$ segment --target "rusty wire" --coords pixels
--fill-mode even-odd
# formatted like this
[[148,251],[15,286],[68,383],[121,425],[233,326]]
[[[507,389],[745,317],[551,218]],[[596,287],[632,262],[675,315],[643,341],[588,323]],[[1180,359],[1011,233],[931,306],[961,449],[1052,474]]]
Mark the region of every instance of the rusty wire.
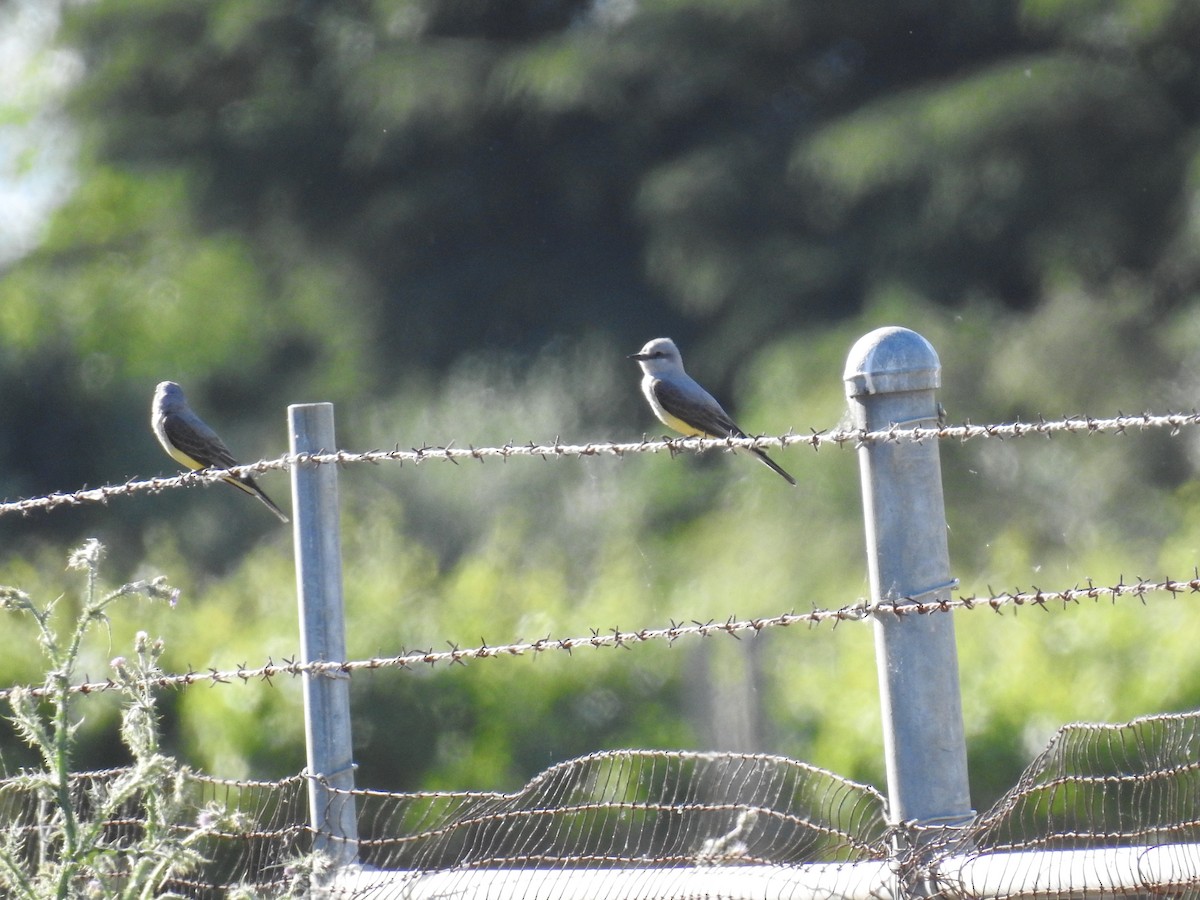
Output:
[[337,451],[285,455],[227,469],[209,469],[168,477],[157,477],[0,503],[0,516],[98,503],[103,504],[114,498],[139,493],[157,493],[170,489],[214,483],[229,475],[254,477],[270,471],[289,470],[295,466],[394,462],[405,463],[479,461],[516,458],[565,459],[620,457],[635,453],[696,453],[714,449],[765,449],[807,446],[816,451],[828,446],[857,448],[870,444],[949,440],[961,442],[982,438],[1052,437],[1056,434],[1116,434],[1166,428],[1176,435],[1183,428],[1200,424],[1200,412],[1124,415],[1107,418],[1072,416],[1061,419],[998,424],[909,427],[894,426],[876,431],[843,428],[799,434],[737,438],[665,438],[622,442],[563,443],[559,438],[548,444],[529,443],[486,447],[423,446],[406,450]]
[[[941,597],[902,598],[875,603],[863,600],[838,608],[816,608],[804,613],[790,612],[768,617],[685,623],[671,622],[670,626],[629,631],[613,628],[604,632],[596,628],[586,637],[546,638],[464,648],[451,644],[449,649],[404,651],[397,655],[354,660],[301,662],[287,659],[251,667],[244,664],[224,671],[214,668],[150,677],[147,682],[155,688],[176,688],[205,683],[212,685],[259,680],[269,682],[277,676],[309,675],[346,678],[356,671],[384,669],[414,669],[423,665],[460,664],[478,660],[535,655],[550,651],[565,651],[569,654],[578,649],[621,648],[661,640],[671,644],[683,637],[707,637],[724,634],[737,638],[744,634],[757,634],[770,628],[806,625],[812,628],[825,622],[859,621],[879,615],[924,615],[962,610],[989,609],[999,614],[1006,608],[1036,607],[1045,610],[1064,608],[1081,602],[1133,598],[1143,600],[1153,593],[1182,594],[1200,593],[1200,571],[1187,580],[1138,580],[1105,586],[1092,584],[1057,590],[1035,588],[995,594],[951,597],[948,589]],[[111,678],[72,685],[71,692],[83,694],[100,693],[121,687],[120,683]],[[0,690],[0,700],[6,700],[14,691],[23,690],[34,696],[47,696],[51,688],[25,686]]]

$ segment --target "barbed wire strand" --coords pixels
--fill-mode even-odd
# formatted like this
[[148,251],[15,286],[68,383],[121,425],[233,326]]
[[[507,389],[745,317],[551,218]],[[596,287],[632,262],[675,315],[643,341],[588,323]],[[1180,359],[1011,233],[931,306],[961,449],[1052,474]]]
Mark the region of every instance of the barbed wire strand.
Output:
[[715,449],[778,449],[806,445],[817,451],[828,446],[857,448],[872,443],[923,442],[927,440],[967,441],[983,438],[1002,439],[1061,434],[1116,434],[1166,428],[1176,435],[1185,427],[1200,425],[1200,412],[1124,415],[1107,418],[1072,416],[1057,420],[976,425],[968,422],[961,425],[911,428],[895,426],[877,431],[844,428],[801,435],[790,432],[780,436],[758,436],[742,438],[665,438],[623,442],[562,443],[558,438],[550,444],[506,444],[502,446],[457,448],[452,445],[357,452],[342,450],[317,453],[290,454],[224,469],[207,469],[174,476],[145,479],[0,503],[0,515],[31,513],[95,503],[104,504],[116,497],[215,483],[229,476],[258,476],[271,471],[290,470],[293,466],[392,462],[418,464],[433,460],[451,462],[516,458],[577,459],[643,453],[697,453]]
[[[1098,587],[1089,580],[1085,586],[1058,590],[1020,590],[987,596],[966,596],[925,599],[902,598],[874,604],[864,600],[838,608],[815,608],[805,613],[786,613],[764,618],[684,623],[672,623],[667,627],[631,631],[594,629],[588,637],[553,638],[462,648],[452,644],[448,650],[403,651],[399,655],[356,660],[299,662],[287,659],[252,667],[243,664],[229,670],[194,670],[147,679],[155,688],[175,688],[207,683],[211,685],[259,680],[269,682],[277,676],[319,675],[344,678],[356,671],[383,669],[414,669],[423,665],[462,664],[472,661],[562,651],[572,654],[575,649],[623,648],[664,639],[669,645],[683,637],[707,637],[724,634],[737,638],[746,633],[757,634],[770,628],[806,625],[813,627],[828,622],[861,621],[873,615],[924,615],[961,610],[990,609],[999,614],[1006,608],[1036,607],[1047,611],[1079,604],[1085,600],[1144,599],[1153,593],[1182,594],[1200,593],[1200,570],[1187,580],[1140,580]],[[118,689],[121,683],[111,678],[71,685],[72,693],[91,694]],[[0,700],[6,700],[17,690],[38,697],[49,695],[51,688],[26,686],[0,689]]]

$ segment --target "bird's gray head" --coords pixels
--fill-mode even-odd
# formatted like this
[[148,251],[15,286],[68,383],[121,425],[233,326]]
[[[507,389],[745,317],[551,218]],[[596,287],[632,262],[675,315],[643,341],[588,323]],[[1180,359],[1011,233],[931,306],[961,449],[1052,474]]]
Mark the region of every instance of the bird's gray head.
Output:
[[669,372],[683,372],[681,354],[673,341],[669,338],[655,338],[646,343],[638,353],[631,354],[628,358],[637,360],[645,373],[652,375]]
[[182,389],[177,383],[170,381],[164,381],[157,384],[154,403],[157,407],[168,409],[177,408],[187,404]]

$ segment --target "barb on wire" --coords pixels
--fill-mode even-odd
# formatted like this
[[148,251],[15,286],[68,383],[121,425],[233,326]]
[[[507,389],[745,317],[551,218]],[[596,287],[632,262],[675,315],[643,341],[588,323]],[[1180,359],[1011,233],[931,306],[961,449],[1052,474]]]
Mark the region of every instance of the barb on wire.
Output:
[[[1134,598],[1142,600],[1153,593],[1182,594],[1200,593],[1200,572],[1190,579],[1139,580],[1101,587],[1088,581],[1087,586],[1056,590],[1029,589],[984,596],[950,596],[949,585],[942,596],[890,599],[876,603],[863,600],[837,608],[816,608],[804,613],[791,612],[763,618],[695,621],[689,624],[671,622],[670,626],[632,631],[594,629],[585,637],[550,638],[493,645],[482,641],[478,647],[464,648],[451,644],[450,649],[406,651],[398,655],[357,660],[300,662],[291,659],[250,667],[244,664],[229,670],[214,669],[162,675],[149,680],[154,688],[177,688],[200,684],[224,684],[257,680],[269,682],[278,675],[349,675],[356,671],[383,669],[415,669],[422,665],[461,664],[477,660],[524,656],[552,651],[566,651],[571,656],[576,649],[629,648],[633,645],[661,640],[671,644],[684,637],[709,637],[722,634],[737,638],[744,633],[757,634],[767,629],[797,625],[817,626],[825,622],[861,621],[872,616],[925,615],[959,610],[990,609],[999,614],[1007,607],[1063,608],[1088,600]],[[71,691],[84,694],[105,692],[120,686],[112,679],[72,685]],[[0,689],[0,700],[6,700],[17,690],[39,698],[48,691],[43,686]]]
[[1173,436],[1186,427],[1200,425],[1200,412],[1126,415],[1107,418],[1072,416],[1060,420],[995,424],[904,428],[896,427],[871,432],[861,429],[815,430],[806,435],[791,432],[777,437],[765,435],[741,438],[666,437],[655,440],[644,437],[637,441],[566,444],[556,437],[551,444],[515,444],[511,441],[501,446],[456,448],[451,445],[358,452],[338,450],[332,452],[289,454],[227,469],[209,469],[168,477],[160,477],[0,503],[0,516],[15,513],[24,514],[92,503],[106,503],[114,497],[215,483],[228,475],[255,477],[271,471],[290,470],[293,466],[390,462],[419,464],[430,461],[488,460],[521,457],[546,459],[579,459],[605,456],[620,457],[632,453],[694,453],[714,449],[765,449],[810,446],[815,452],[827,446],[856,448],[871,443],[922,442],[928,440],[951,440],[961,442],[981,438],[1051,437],[1057,434],[1124,434],[1129,431],[1168,428]]

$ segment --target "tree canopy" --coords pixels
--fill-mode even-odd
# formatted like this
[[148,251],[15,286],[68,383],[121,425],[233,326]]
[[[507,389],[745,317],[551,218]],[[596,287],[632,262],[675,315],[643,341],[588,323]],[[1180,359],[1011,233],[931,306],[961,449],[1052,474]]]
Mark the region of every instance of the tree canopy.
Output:
[[[885,323],[923,330],[942,352],[952,419],[1194,406],[1200,365],[1200,6],[1191,0],[844,0],[835,4],[791,0],[113,0],[67,6],[50,54],[67,54],[81,66],[65,98],[77,182],[33,248],[7,266],[0,289],[0,495],[25,496],[171,471],[146,427],[154,382],[177,379],[244,461],[283,452],[282,407],[305,400],[335,400],[345,446],[628,438],[658,428],[639,404],[636,369],[621,357],[660,333],[677,338],[692,370],[753,432],[832,427],[841,415],[840,362],[856,334]],[[575,468],[369,474],[347,488],[347,581],[356,594],[359,652],[373,653],[389,627],[403,643],[476,639],[482,626],[526,633],[790,607],[799,583],[824,596],[862,593],[861,538],[852,458],[814,461],[793,450],[781,463],[801,476],[803,515],[732,461],[661,460]],[[955,556],[970,579],[1111,576],[1118,547],[1136,564],[1193,568],[1195,441],[1148,438],[1136,454],[1094,444],[1019,457],[993,446],[946,451]],[[369,726],[381,783],[498,783],[598,744],[702,741],[703,728],[681,711],[691,681],[681,661],[623,667],[590,663],[529,693],[531,730],[504,719],[512,675],[366,685],[419,723],[397,735],[380,719]],[[232,497],[198,490],[54,516],[0,520],[0,582],[54,582],[30,562],[62,557],[45,549],[101,531],[119,571],[163,567],[203,608],[174,612],[182,667],[221,649],[286,656],[295,636],[250,629],[222,649],[240,621],[266,627],[287,614],[287,539]],[[783,684],[841,672],[852,697],[869,695],[862,645],[839,637],[774,671],[761,689],[775,728],[758,742],[874,778],[861,736],[871,728],[831,694],[797,699]],[[260,772],[280,764],[289,729],[254,729],[283,706],[268,695],[251,711],[213,693],[180,699],[176,739],[213,766]],[[1029,743],[1008,728],[1029,697],[979,701],[980,756],[1014,767]],[[1081,712],[1132,710],[1147,694],[1113,689]],[[1026,632],[1014,661],[1047,649],[1047,632]],[[1200,674],[1183,673],[1170,703],[1200,695]],[[1127,637],[1115,665],[1130,667],[1139,647]],[[963,637],[986,658],[986,638]]]

